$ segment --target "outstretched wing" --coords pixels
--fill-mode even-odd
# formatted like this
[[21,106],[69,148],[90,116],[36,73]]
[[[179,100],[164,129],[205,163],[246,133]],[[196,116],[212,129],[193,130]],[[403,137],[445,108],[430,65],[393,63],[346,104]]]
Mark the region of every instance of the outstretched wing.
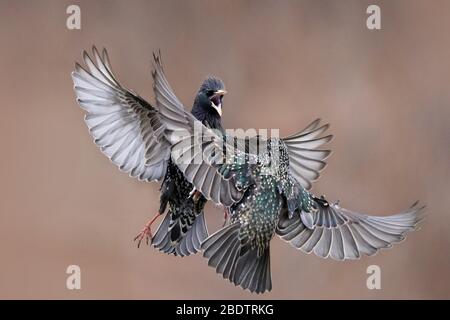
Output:
[[[100,55],[97,49],[93,46],[92,59],[87,52],[83,52],[84,67],[77,63],[72,76],[78,103],[86,112],[85,121],[94,140],[101,150],[119,169],[140,180],[148,181],[160,180],[164,177],[167,167],[167,162],[175,145],[175,151],[179,150],[180,142],[191,136],[201,139],[203,133],[217,141],[221,140],[220,136],[204,126],[189,113],[185,109],[173,92],[164,74],[159,53],[154,55],[155,63],[155,69],[153,73],[156,106],[151,105],[138,95],[123,87],[117,80],[112,71],[106,49]],[[218,172],[218,168],[210,163],[202,160],[192,162],[185,162],[192,160],[187,157],[177,163],[189,182],[195,182],[196,187],[210,200],[228,206],[240,199],[242,195],[236,188],[231,177],[226,178]],[[196,128],[200,128],[200,133],[196,133]]]
[[[243,190],[237,178],[226,169],[222,171],[224,162],[231,163],[235,161],[252,161],[251,158],[256,159],[259,150],[265,150],[267,141],[260,137],[247,138],[243,139],[238,137],[226,136],[205,127],[190,114],[186,112],[182,104],[173,92],[164,74],[160,54],[154,54],[155,66],[153,74],[156,103],[160,118],[166,129],[165,133],[167,138],[172,143],[172,158],[188,180],[210,200],[228,206],[241,199]],[[326,165],[324,161],[332,151],[317,149],[332,139],[331,135],[320,137],[327,130],[328,125],[319,126],[320,119],[313,122],[300,132],[285,138],[283,140],[288,149],[291,171],[296,179],[305,189],[310,189],[312,182],[318,178],[320,172]]]
[[192,115],[185,111],[181,103],[173,92],[165,76],[162,65],[160,54],[154,54],[154,60],[155,64],[153,73],[154,85],[154,89],[159,119],[163,124],[165,128],[165,135],[172,145],[172,159],[181,171],[187,180],[193,184],[208,200],[212,200],[216,203],[229,206],[241,199],[243,195],[241,191],[237,189],[233,176],[226,176],[218,171],[220,167],[208,155],[215,154],[217,158],[223,156],[222,144],[223,138],[221,134],[205,126]]
[[297,133],[284,138],[283,140],[288,149],[290,168],[291,172],[298,182],[307,190],[311,189],[312,183],[318,179],[321,171],[325,168],[326,164],[325,159],[331,154],[330,150],[317,149],[332,139],[332,135],[320,137],[329,127],[328,123],[320,126],[320,118],[314,121],[301,131]]
[[318,205],[318,211],[314,213],[310,222],[306,222],[308,218],[297,214],[290,219],[287,212],[281,216],[277,229],[277,234],[296,248],[306,253],[314,252],[318,256],[325,258],[330,257],[337,260],[352,259],[358,259],[363,254],[370,256],[376,253],[379,249],[391,247],[393,243],[401,242],[405,237],[407,232],[414,230],[421,220],[424,207],[416,203],[408,209],[398,214],[389,216],[373,216],[356,213],[340,207],[336,204],[330,204],[321,201]]
[[102,50],[102,56],[93,46],[93,60],[84,50],[83,57],[86,67],[76,64],[72,77],[78,103],[86,112],[85,121],[94,140],[101,150],[119,169],[140,180],[148,181],[161,180],[165,174],[168,160],[170,156],[170,144],[164,135],[164,126],[159,120],[156,110],[146,101],[131,91],[124,88],[116,79],[111,68],[106,50]]

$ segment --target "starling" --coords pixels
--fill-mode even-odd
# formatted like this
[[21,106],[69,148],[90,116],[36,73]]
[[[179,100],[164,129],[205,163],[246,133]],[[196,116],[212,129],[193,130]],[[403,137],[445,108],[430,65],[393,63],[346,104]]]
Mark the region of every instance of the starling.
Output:
[[[361,214],[343,208],[311,193],[310,188],[325,166],[325,161],[331,151],[319,149],[332,139],[332,135],[322,136],[329,127],[316,120],[298,133],[285,138],[239,137],[224,133],[216,119],[211,118],[214,109],[220,116],[221,99],[213,91],[209,98],[199,95],[197,101],[206,101],[205,106],[210,108],[204,118],[198,116],[205,112],[188,113],[173,92],[164,74],[159,55],[155,55],[153,77],[156,103],[153,107],[131,91],[124,90],[114,78],[105,51],[102,60],[94,48],[97,67],[86,54],[85,59],[89,73],[77,65],[74,80],[79,102],[88,112],[86,120],[90,129],[101,148],[121,169],[142,180],[159,180],[164,176],[170,163],[174,171],[170,176],[177,176],[191,184],[183,194],[184,198],[192,186],[194,213],[199,199],[210,200],[227,208],[231,216],[227,225],[207,238],[199,245],[201,237],[185,235],[184,239],[194,239],[193,250],[203,249],[209,265],[215,268],[218,273],[236,285],[255,293],[263,293],[272,289],[270,265],[270,242],[275,234],[302,251],[338,260],[357,259],[364,255],[373,255],[379,250],[404,239],[406,233],[416,228],[424,207],[416,203],[410,208],[396,215],[380,217]],[[173,220],[166,217],[160,227],[165,231],[159,240],[155,235],[155,242],[165,243],[162,248],[169,250],[164,238]],[[169,184],[174,189],[179,188],[178,182]],[[197,217],[190,230],[196,229]]]
[[[207,238],[201,245],[209,265],[225,278],[234,284],[255,293],[263,293],[272,289],[270,265],[270,242],[275,233],[296,248],[308,253],[313,252],[320,257],[340,260],[357,259],[364,255],[373,255],[380,249],[389,247],[405,238],[406,233],[416,228],[421,219],[424,206],[415,203],[408,209],[392,216],[372,216],[351,211],[340,207],[338,203],[330,203],[322,196],[318,197],[309,191],[312,185],[326,165],[325,161],[331,152],[320,148],[332,139],[331,135],[322,136],[330,125],[320,125],[319,118],[298,133],[282,139],[276,138],[265,139],[259,136],[241,138],[217,132],[199,124],[188,115],[172,92],[171,98],[164,107],[173,111],[173,120],[182,125],[167,129],[166,134],[171,137],[171,157],[186,178],[207,199],[229,208],[230,218],[227,225]],[[156,78],[164,76],[161,68],[157,63]],[[165,115],[154,117],[165,124]],[[185,135],[174,135],[182,127]]]
[[[284,139],[272,138],[260,144],[266,144],[257,155],[246,154],[242,150],[234,151],[227,161],[216,166],[225,179],[232,177],[237,178],[244,194],[243,198],[230,207],[231,218],[229,224],[207,238],[202,244],[203,254],[208,260],[208,264],[234,284],[255,293],[263,293],[272,289],[270,265],[270,242],[275,233],[296,248],[308,253],[314,252],[318,256],[325,258],[330,257],[337,260],[357,259],[364,255],[374,255],[379,249],[389,247],[394,243],[403,240],[408,231],[415,229],[421,218],[421,212],[424,207],[416,203],[406,211],[390,216],[372,216],[356,213],[340,207],[337,203],[329,203],[323,196],[317,197],[308,190],[313,178],[317,178],[320,170],[325,166],[324,160],[330,151],[315,149],[329,140],[332,136],[318,137],[328,126],[318,127],[319,121],[317,120],[298,134]],[[202,187],[194,182],[194,186],[202,191]],[[257,159],[251,160],[252,155]]]
[[[83,58],[86,68],[77,63],[72,75],[78,102],[86,112],[85,120],[94,141],[105,155],[121,170],[142,181],[162,180],[159,210],[153,219],[149,220],[142,231],[135,239],[139,245],[144,238],[147,243],[151,240],[154,247],[166,253],[183,256],[195,253],[200,249],[200,244],[208,236],[203,211],[206,200],[187,180],[175,164],[171,161],[167,138],[161,134],[161,128],[166,127],[155,118],[151,124],[153,114],[158,114],[158,105],[164,103],[171,93],[165,90],[165,78],[155,78],[154,89],[158,101],[154,107],[138,95],[122,86],[117,80],[112,70],[106,49],[100,55],[97,49],[93,47],[93,59],[84,51]],[[222,80],[209,76],[201,85],[194,102],[192,112],[196,119],[208,127],[222,132],[221,118],[223,97],[226,92]],[[166,211],[167,204],[170,208],[153,238],[151,231],[151,224]],[[156,62],[160,64],[160,54],[154,56]],[[167,117],[170,126],[170,113]]]

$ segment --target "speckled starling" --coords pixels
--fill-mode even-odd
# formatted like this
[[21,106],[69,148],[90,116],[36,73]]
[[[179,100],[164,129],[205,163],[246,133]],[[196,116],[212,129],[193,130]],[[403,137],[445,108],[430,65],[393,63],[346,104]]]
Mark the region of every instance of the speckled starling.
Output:
[[[86,68],[77,63],[72,75],[78,102],[86,112],[85,120],[94,141],[108,158],[123,171],[133,177],[143,181],[162,180],[160,202],[160,207],[154,218],[149,221],[135,240],[139,240],[138,247],[143,239],[152,239],[153,246],[167,253],[183,256],[195,253],[200,249],[200,244],[208,235],[203,210],[206,200],[199,192],[191,193],[194,189],[178,168],[170,159],[170,149],[166,148],[166,137],[160,134],[163,127],[170,126],[170,114],[167,114],[167,124],[162,124],[156,119],[152,119],[152,115],[158,112],[158,108],[172,94],[165,89],[165,78],[157,78],[155,73],[154,89],[157,100],[155,107],[133,92],[128,90],[119,83],[112,70],[107,52],[103,49],[102,56],[94,46],[92,58],[84,51],[83,58]],[[221,121],[223,96],[226,92],[222,80],[209,76],[201,85],[194,102],[192,112],[196,118],[208,127],[223,131]],[[166,212],[167,204],[170,208],[153,238],[150,227],[158,216]],[[155,54],[155,62],[160,63],[160,56]]]
[[[315,121],[299,134],[283,139],[273,138],[267,141],[256,157],[252,165],[242,165],[249,162],[249,153],[244,156],[242,152],[236,152],[235,156],[228,157],[228,162],[217,166],[225,179],[233,177],[236,182],[246,176],[244,186],[244,197],[230,207],[231,217],[229,225],[213,234],[203,242],[204,255],[208,260],[208,264],[225,278],[251,292],[261,293],[271,290],[270,253],[270,242],[275,234],[292,244],[296,248],[308,253],[314,252],[318,256],[325,258],[330,257],[337,260],[357,259],[364,255],[373,255],[381,248],[386,248],[404,239],[405,233],[415,228],[421,217],[420,213],[423,208],[416,203],[409,209],[396,215],[382,217],[364,215],[341,208],[338,204],[331,204],[323,197],[317,197],[308,191],[312,179],[318,177],[318,171],[324,167],[324,159],[328,151],[315,149],[331,137],[318,137],[328,126],[318,126],[319,122]],[[202,187],[194,182],[195,187],[202,191]]]
[[[152,106],[136,95],[123,89],[113,77],[106,54],[101,59],[94,49],[98,67],[85,57],[90,73],[78,66],[74,76],[79,102],[89,112],[86,120],[98,143],[109,157],[124,170],[145,180],[164,177],[169,159],[185,179],[192,184],[196,193],[200,192],[204,198],[227,207],[231,213],[228,225],[208,237],[201,245],[209,265],[233,283],[253,292],[262,293],[272,289],[270,265],[270,242],[275,233],[302,251],[339,260],[360,258],[363,254],[372,255],[380,249],[402,240],[407,232],[414,229],[421,218],[422,206],[415,204],[409,209],[396,215],[379,217],[365,215],[349,211],[329,202],[323,197],[317,197],[309,191],[313,181],[318,178],[331,151],[318,149],[330,140],[332,136],[322,136],[329,127],[316,120],[299,133],[282,139],[276,138],[265,139],[259,136],[240,138],[209,127],[213,120],[198,121],[198,115],[188,113],[173,92],[164,75],[160,58],[156,55],[153,75],[156,104]],[[117,131],[119,136],[125,136],[129,123],[134,123],[134,135],[120,141],[119,148],[108,150],[109,146],[116,144],[118,140],[95,130],[108,124],[107,130]],[[220,100],[214,94],[213,99],[202,99],[210,107],[217,111]],[[126,152],[114,153],[123,145],[132,146]],[[124,121],[119,125],[110,126],[117,121]]]
[[[332,135],[322,136],[329,126],[320,124],[320,119],[316,120],[298,133],[282,139],[276,138],[265,139],[259,136],[241,138],[220,133],[200,125],[186,111],[172,92],[164,107],[172,111],[171,116],[179,125],[166,129],[166,134],[172,137],[170,145],[172,159],[185,176],[204,197],[229,208],[231,216],[229,224],[206,239],[201,245],[210,266],[225,278],[251,292],[261,293],[271,290],[270,251],[270,242],[275,234],[306,253],[312,252],[321,257],[330,257],[337,260],[357,259],[364,255],[372,255],[382,248],[387,248],[403,239],[408,231],[414,230],[421,219],[424,207],[416,203],[408,209],[398,214],[389,216],[371,216],[350,211],[328,201],[323,197],[317,197],[309,191],[313,182],[318,178],[331,151],[319,149],[332,139]],[[156,79],[164,77],[161,66],[156,63]],[[154,117],[163,123],[167,120],[161,114]],[[184,135],[172,134],[182,129]],[[170,90],[168,83],[166,89]]]

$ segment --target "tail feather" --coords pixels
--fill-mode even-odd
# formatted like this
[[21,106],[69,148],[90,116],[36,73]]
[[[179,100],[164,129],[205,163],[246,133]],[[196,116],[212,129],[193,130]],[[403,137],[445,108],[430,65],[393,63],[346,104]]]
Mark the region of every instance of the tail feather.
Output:
[[249,248],[244,251],[239,238],[240,223],[234,223],[218,231],[205,240],[202,244],[203,254],[208,260],[208,264],[216,269],[216,272],[220,274],[234,284],[255,293],[261,293],[271,290],[270,257],[270,251],[268,247],[264,250],[262,255],[258,255],[258,248]]
[[[262,290],[264,286],[268,285],[269,287],[272,285],[267,283],[267,279],[265,278],[266,272],[267,269],[270,268],[270,256],[269,247],[265,252],[260,263],[258,263],[254,273],[251,279],[249,277],[249,283],[248,281],[250,291],[255,291]],[[260,279],[257,278],[260,277]]]
[[228,271],[227,268],[229,269],[233,263],[233,262],[236,258],[238,254],[239,243],[234,241],[232,241],[226,249],[220,261],[218,262],[217,267],[217,272],[221,274],[225,277],[225,271]]
[[[171,222],[171,212],[169,211],[160,225],[153,239],[153,246],[163,252],[180,256],[182,257],[194,254],[201,250],[201,244],[208,236],[208,232],[207,230],[203,211],[198,215],[190,228],[180,239],[178,235],[171,234],[173,232],[177,232],[180,230],[176,228],[170,228]],[[174,237],[178,241],[173,241]]]
[[152,240],[152,245],[159,250],[168,254],[174,253],[175,249],[173,246],[170,246],[170,236],[167,231],[169,227],[171,218],[170,217],[170,212],[168,212],[165,216],[164,220],[162,221],[157,230],[157,231]]
[[217,241],[221,241],[220,246],[220,250],[216,250],[212,256],[210,258],[208,262],[208,265],[216,267],[221,270],[223,269],[223,268],[226,264],[226,256],[228,251],[236,241],[234,241],[237,235],[237,232],[229,234],[227,232],[224,237]]
[[186,246],[188,251],[192,253],[195,253],[201,250],[201,243],[207,236],[208,235],[203,212],[200,215],[196,217],[196,220],[192,229],[186,235]]
[[236,262],[239,256],[239,248],[240,244],[239,242],[235,242],[232,246],[230,246],[232,251],[231,252],[229,260],[224,264],[223,268],[216,270],[220,273],[222,273],[223,277],[227,279],[231,279],[233,269],[232,268],[232,267]]
[[201,245],[203,241],[207,238],[208,234],[207,228],[204,216],[204,213],[202,212],[200,217],[197,217],[196,226],[193,231],[191,235],[196,250],[201,250]]

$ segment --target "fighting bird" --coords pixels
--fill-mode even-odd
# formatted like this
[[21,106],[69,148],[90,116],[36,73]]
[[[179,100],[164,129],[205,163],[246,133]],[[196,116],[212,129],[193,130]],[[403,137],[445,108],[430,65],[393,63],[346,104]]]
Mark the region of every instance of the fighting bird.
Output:
[[[163,126],[177,125],[171,122],[170,109],[161,108],[167,124],[161,124],[152,114],[157,112],[155,108],[138,95],[122,86],[113,73],[106,49],[100,54],[94,45],[92,50],[93,60],[85,50],[82,56],[86,67],[76,63],[72,77],[78,103],[86,112],[85,121],[94,140],[104,154],[121,170],[142,181],[162,181],[159,211],[147,223],[135,240],[138,240],[138,248],[142,240],[152,241],[153,246],[166,253],[184,256],[198,252],[201,242],[208,236],[203,211],[206,200],[187,180],[170,158],[170,151],[166,146],[166,136],[159,134]],[[224,83],[217,77],[208,77],[201,85],[193,104],[192,113],[196,119],[209,128],[224,132],[221,122],[223,98],[226,93]],[[171,96],[171,92],[166,89],[165,79],[153,73],[155,94],[157,98],[156,108],[166,103],[165,99]],[[153,238],[151,227],[155,220],[166,211],[168,205],[169,209]],[[160,55],[154,55],[156,63],[160,64]]]
[[[183,194],[183,200],[192,198],[192,192],[197,200],[193,199],[194,211],[198,199],[210,200],[227,208],[230,216],[227,225],[202,241],[190,233],[194,227],[188,228],[184,238],[193,239],[192,251],[202,250],[210,265],[220,274],[234,284],[255,293],[263,293],[272,289],[270,262],[270,244],[273,237],[277,235],[301,251],[339,260],[357,259],[364,255],[371,255],[404,239],[407,232],[415,229],[422,218],[424,206],[417,203],[401,213],[389,216],[372,216],[351,211],[314,194],[310,190],[313,182],[318,178],[331,151],[321,148],[332,139],[332,135],[323,135],[329,126],[320,124],[320,120],[316,120],[298,133],[284,138],[255,136],[251,137],[241,137],[213,128],[211,119],[202,119],[196,112],[188,113],[171,88],[163,72],[160,56],[156,54],[153,75],[156,103],[154,107],[130,91],[123,89],[114,77],[105,51],[101,58],[94,48],[95,65],[86,54],[84,56],[89,72],[77,65],[73,78],[79,102],[88,112],[86,121],[93,135],[105,154],[123,170],[143,180],[161,179],[166,173],[168,163],[177,171],[176,176],[186,180],[189,186]],[[169,249],[168,242],[163,240],[172,221],[168,214],[161,224],[155,237]],[[208,111],[216,110],[220,100],[213,93],[212,98],[202,97]],[[165,233],[158,239],[158,232],[162,227]]]

